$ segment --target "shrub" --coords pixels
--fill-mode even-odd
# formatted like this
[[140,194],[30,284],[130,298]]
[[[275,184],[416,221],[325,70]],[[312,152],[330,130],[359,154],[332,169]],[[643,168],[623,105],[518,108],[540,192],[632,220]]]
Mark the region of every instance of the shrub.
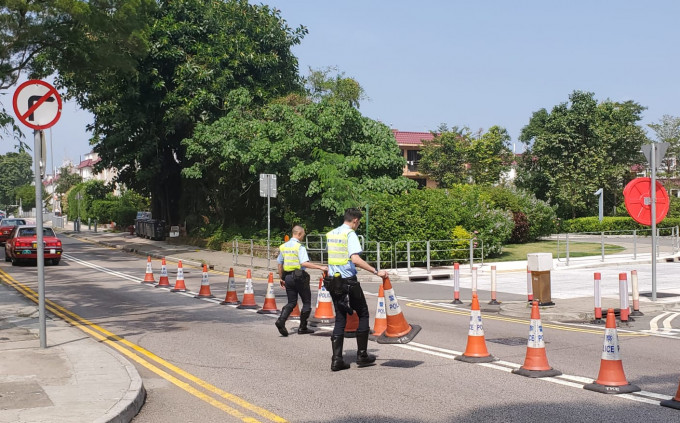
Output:
[[529,222],[526,215],[522,212],[513,212],[514,225],[511,236],[511,243],[515,243],[515,244],[528,242],[530,238],[530,227]]
[[[650,226],[642,225],[637,223],[630,217],[606,217],[600,222],[598,218],[593,216],[562,221],[562,228],[561,232],[573,233],[594,232],[599,232],[645,230],[650,229]],[[680,225],[680,218],[666,218],[656,225],[659,228],[666,228]]]

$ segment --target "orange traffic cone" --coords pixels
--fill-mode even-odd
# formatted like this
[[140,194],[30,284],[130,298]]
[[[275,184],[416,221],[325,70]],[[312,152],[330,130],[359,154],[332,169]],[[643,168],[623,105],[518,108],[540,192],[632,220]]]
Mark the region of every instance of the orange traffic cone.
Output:
[[674,398],[673,398],[669,400],[664,400],[660,401],[660,405],[680,410],[680,386],[679,384],[678,390]]
[[602,352],[600,370],[597,380],[593,383],[584,386],[585,389],[607,394],[615,394],[628,393],[640,391],[639,387],[631,384],[627,381],[624,372],[620,355],[620,350],[616,326],[616,317],[613,309],[609,308],[607,313],[603,351]]
[[147,261],[145,277],[142,283],[149,284],[155,284],[156,282],[154,278],[152,269],[151,258],[152,257],[148,256]]
[[170,285],[167,272],[167,270],[166,261],[164,257],[162,260],[161,269],[161,273],[159,279],[159,283],[155,287],[170,288]]
[[194,298],[214,298],[214,295],[212,295],[208,278],[208,272],[207,265],[204,263],[202,273],[201,284],[199,292]]
[[472,294],[472,300],[468,338],[465,352],[460,356],[455,357],[456,360],[473,363],[480,363],[496,361],[497,359],[491,355],[489,353],[486,347],[481,313],[477,294]]
[[383,344],[408,343],[420,332],[421,327],[417,325],[409,325],[406,320],[400,308],[389,278],[385,278],[383,282],[384,293],[386,301],[386,328],[382,335],[377,338],[377,342]]
[[355,311],[351,315],[347,314],[346,317],[346,324],[344,330],[344,334],[345,338],[356,338],[356,332],[358,328],[359,324],[359,320],[358,315]]
[[255,301],[252,282],[251,270],[247,270],[246,277],[243,299],[241,303],[237,308],[242,309],[255,309],[259,308]]
[[373,332],[368,338],[375,341],[378,337],[384,333],[387,327],[387,323],[385,307],[384,290],[381,284],[379,291]]
[[317,327],[322,325],[333,324],[335,320],[334,308],[330,294],[325,288],[323,284],[323,277],[321,277],[319,283],[317,298],[317,303],[314,316],[309,319],[310,325]]
[[171,289],[171,292],[186,292],[187,290],[185,284],[183,271],[182,262],[180,259],[178,262],[177,274],[176,277],[176,281],[173,289]]
[[240,303],[237,294],[235,285],[235,281],[233,268],[230,268],[229,275],[227,292],[226,295],[225,300],[219,304],[226,305],[236,305]]
[[301,312],[299,307],[297,303],[296,304],[294,308],[289,316],[289,320],[300,320]]
[[269,274],[266,293],[263,308],[257,311],[258,314],[281,314],[276,304],[273,281],[273,273],[270,272]]
[[534,378],[543,377],[551,377],[561,375],[560,371],[554,369],[548,364],[543,333],[542,322],[541,324],[538,302],[534,301],[532,305],[531,317],[526,355],[524,365],[518,369],[513,370],[512,373]]

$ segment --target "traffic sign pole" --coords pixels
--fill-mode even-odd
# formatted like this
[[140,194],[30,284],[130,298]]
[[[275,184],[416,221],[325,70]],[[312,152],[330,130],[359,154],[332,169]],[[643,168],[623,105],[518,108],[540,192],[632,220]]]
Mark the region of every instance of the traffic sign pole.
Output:
[[651,184],[650,188],[651,192],[651,210],[652,250],[652,301],[656,301],[657,297],[656,286],[656,262],[657,258],[656,254],[657,250],[656,225],[656,157],[656,143],[651,143],[651,156],[650,160],[651,164]]
[[47,348],[46,333],[45,296],[44,264],[43,227],[42,200],[42,181],[40,165],[41,158],[42,130],[34,130],[34,171],[35,175],[36,227],[36,243],[39,303],[39,324],[40,344],[41,348]]

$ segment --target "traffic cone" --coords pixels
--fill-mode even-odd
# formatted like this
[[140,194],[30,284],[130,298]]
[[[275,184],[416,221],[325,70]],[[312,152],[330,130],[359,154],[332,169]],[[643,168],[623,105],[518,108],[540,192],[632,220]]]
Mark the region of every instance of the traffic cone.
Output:
[[639,387],[631,384],[627,381],[624,372],[620,355],[620,350],[616,326],[616,317],[613,309],[609,308],[607,313],[603,351],[602,351],[600,371],[597,380],[593,383],[584,386],[585,389],[607,394],[618,394],[635,392],[640,391]]
[[382,344],[392,344],[399,343],[404,344],[409,342],[420,332],[421,327],[417,325],[409,325],[406,320],[400,308],[389,278],[385,278],[383,282],[383,286],[386,303],[386,328],[382,335],[379,336],[376,341]]
[[518,369],[513,370],[512,373],[534,378],[545,377],[551,377],[561,375],[561,372],[550,367],[547,360],[542,324],[540,318],[540,314],[538,302],[534,301],[532,306],[526,355],[524,365]]
[[296,304],[290,315],[288,320],[300,320],[301,312],[298,304],[296,302]]
[[269,274],[266,293],[263,307],[256,312],[259,314],[281,314],[276,304],[274,289],[273,280],[273,273],[270,272]]
[[477,294],[473,294],[472,299],[470,319],[468,338],[465,352],[460,356],[455,357],[456,360],[472,363],[483,363],[496,361],[496,358],[490,355],[486,347],[481,313]]
[[161,273],[159,278],[159,282],[156,286],[156,287],[169,288],[171,287],[169,281],[167,271],[166,261],[164,257],[162,260],[161,269]]
[[462,304],[462,301],[460,299],[460,272],[459,263],[455,262],[457,263],[454,263],[454,298],[451,304]]
[[251,270],[247,270],[246,277],[243,299],[241,303],[237,308],[240,309],[258,309],[259,307],[255,301],[252,282]]
[[323,277],[321,277],[319,283],[317,298],[317,305],[315,311],[314,316],[309,319],[309,325],[317,327],[322,325],[333,324],[335,321],[334,309],[330,293],[325,288],[323,284]]
[[235,281],[233,268],[230,268],[229,275],[227,293],[224,301],[219,304],[226,305],[236,305],[240,303],[238,299],[235,285]]
[[673,398],[669,400],[664,400],[660,401],[660,405],[680,410],[680,386],[679,384],[678,390],[674,398]]
[[344,330],[344,334],[345,338],[356,338],[356,332],[358,328],[359,324],[359,320],[358,315],[355,311],[351,315],[347,314],[346,317],[346,324]]
[[183,271],[182,262],[180,259],[178,262],[177,274],[176,277],[176,281],[173,289],[171,289],[171,292],[186,292],[187,290],[185,284]]
[[387,323],[385,307],[384,290],[381,284],[379,291],[373,332],[368,338],[375,341],[378,337],[384,333],[387,327]]
[[199,292],[194,298],[214,298],[214,295],[211,294],[210,286],[208,278],[208,272],[207,265],[204,263],[202,273],[201,284]]
[[152,269],[151,258],[152,257],[148,256],[147,261],[145,277],[142,283],[149,284],[155,284],[156,282],[154,278]]

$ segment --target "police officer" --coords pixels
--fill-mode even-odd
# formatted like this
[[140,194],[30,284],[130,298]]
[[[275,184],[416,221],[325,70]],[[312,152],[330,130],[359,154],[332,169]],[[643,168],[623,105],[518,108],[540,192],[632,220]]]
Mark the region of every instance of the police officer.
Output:
[[280,252],[277,260],[281,286],[286,289],[288,303],[283,307],[280,316],[274,323],[283,337],[288,336],[288,332],[285,326],[286,321],[297,304],[298,294],[302,300],[303,304],[300,316],[300,322],[297,334],[308,334],[314,332],[307,328],[307,322],[311,312],[311,302],[310,275],[304,270],[308,268],[321,270],[325,272],[328,268],[322,265],[317,265],[309,262],[309,258],[305,248],[301,243],[305,236],[305,231],[301,226],[297,225],[292,228],[292,238],[278,248]]
[[343,225],[327,233],[327,242],[329,270],[329,275],[324,281],[333,301],[336,316],[334,329],[331,337],[333,354],[332,358],[331,371],[345,370],[351,366],[343,361],[344,330],[348,313],[356,312],[359,318],[359,325],[356,332],[357,348],[357,367],[369,366],[374,364],[376,357],[367,353],[367,348],[369,332],[369,311],[363,291],[356,277],[357,273],[356,266],[384,278],[388,276],[386,270],[378,271],[359,256],[362,251],[361,245],[355,231],[358,227],[362,216],[361,211],[355,208],[350,208],[345,211]]

